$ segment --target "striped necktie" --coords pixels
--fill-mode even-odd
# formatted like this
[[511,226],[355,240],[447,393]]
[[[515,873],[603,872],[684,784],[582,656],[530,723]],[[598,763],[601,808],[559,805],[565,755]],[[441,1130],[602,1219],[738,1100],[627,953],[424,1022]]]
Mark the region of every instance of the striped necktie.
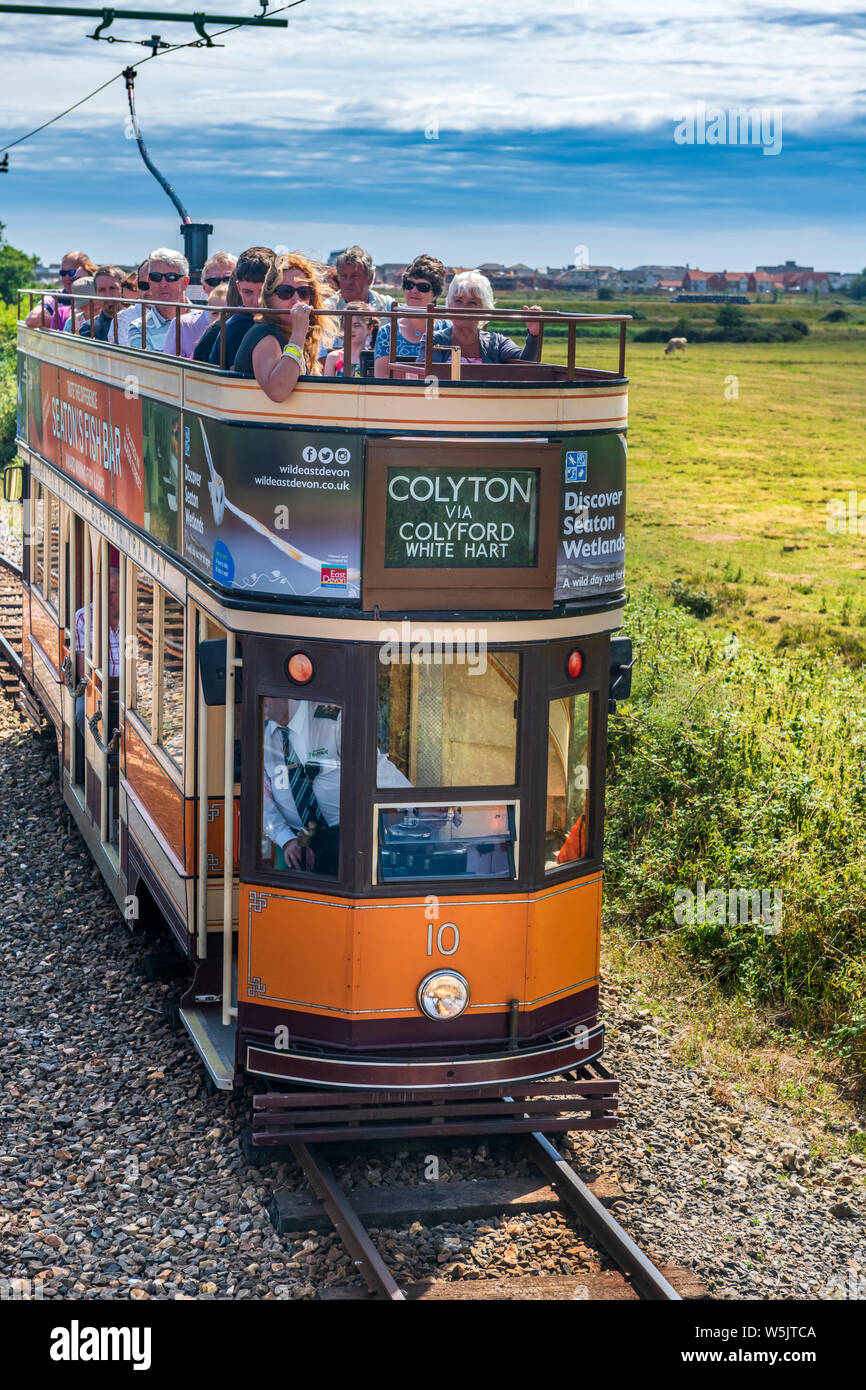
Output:
[[285,761],[288,773],[290,790],[294,799],[301,825],[306,827],[312,822],[323,827],[327,824],[323,816],[310,778],[293,745],[287,728],[281,726],[280,731],[282,739]]

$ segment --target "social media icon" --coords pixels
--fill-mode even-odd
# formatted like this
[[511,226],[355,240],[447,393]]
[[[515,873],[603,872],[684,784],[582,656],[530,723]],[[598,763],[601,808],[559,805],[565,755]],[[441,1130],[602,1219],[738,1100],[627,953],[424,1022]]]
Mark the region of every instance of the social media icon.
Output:
[[324,464],[327,464],[331,462],[333,458],[333,450],[326,446],[321,448],[318,452],[319,461]]
[[350,459],[350,451],[346,448],[340,448],[336,450],[335,457],[335,461],[339,464],[343,465],[349,463]]
[[309,463],[316,461],[317,457],[317,452],[314,446],[306,446],[301,453],[304,460]]

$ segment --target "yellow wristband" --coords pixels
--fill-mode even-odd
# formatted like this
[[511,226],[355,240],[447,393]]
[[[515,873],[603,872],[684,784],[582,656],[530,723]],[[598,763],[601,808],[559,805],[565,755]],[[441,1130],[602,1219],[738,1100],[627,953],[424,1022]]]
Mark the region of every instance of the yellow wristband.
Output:
[[300,348],[290,342],[284,349],[284,354],[289,356],[296,360],[300,367],[305,367],[303,355]]

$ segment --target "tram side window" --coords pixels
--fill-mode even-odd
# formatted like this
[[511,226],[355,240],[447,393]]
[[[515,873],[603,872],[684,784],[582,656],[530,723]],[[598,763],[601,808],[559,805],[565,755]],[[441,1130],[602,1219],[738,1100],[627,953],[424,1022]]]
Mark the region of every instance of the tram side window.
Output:
[[570,861],[583,859],[589,856],[588,826],[590,694],[581,694],[551,701],[549,707],[545,844],[545,869],[549,872]]
[[31,582],[39,591],[44,593],[45,586],[44,553],[44,531],[43,498],[41,485],[34,478],[32,482],[31,505],[31,551],[32,555]]
[[47,564],[45,597],[55,609],[59,608],[60,525],[60,500],[51,492],[45,491],[45,523],[48,544],[47,551]]
[[[417,664],[392,664],[381,667],[378,682],[378,728],[379,748],[414,787],[512,786],[516,779],[517,724],[520,678],[520,655],[513,652],[471,653],[474,659],[448,663],[446,657],[455,653],[447,648]],[[380,752],[378,787],[394,785],[383,768]]]
[[162,606],[162,679],[159,694],[161,703],[160,744],[179,768],[182,764],[183,757],[184,667],[184,609],[182,604],[172,596],[159,590]]
[[133,607],[134,635],[133,651],[134,661],[134,675],[131,687],[135,710],[151,734],[153,729],[154,601],[155,586],[153,580],[138,570],[136,576]]

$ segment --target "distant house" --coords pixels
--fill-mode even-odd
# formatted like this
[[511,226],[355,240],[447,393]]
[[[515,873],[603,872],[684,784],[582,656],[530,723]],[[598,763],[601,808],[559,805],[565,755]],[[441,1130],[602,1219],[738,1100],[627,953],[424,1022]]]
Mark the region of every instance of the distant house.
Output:
[[682,280],[666,280],[662,279],[657,282],[657,288],[666,292],[672,293],[682,289]]
[[761,269],[757,269],[749,274],[748,292],[757,295],[771,293],[775,290],[784,290],[784,283],[781,276]]
[[784,288],[787,292],[812,293],[816,291],[821,294],[826,294],[830,292],[830,280],[826,273],[816,272],[812,272],[783,275]]
[[810,266],[800,266],[795,261],[789,260],[780,265],[764,265],[756,268],[757,271],[765,272],[775,277],[799,273],[814,272],[814,267]]
[[377,266],[376,285],[388,288],[400,287],[407,263],[401,262],[397,263],[382,263]]
[[[684,292],[701,293],[708,293],[713,291],[719,286],[709,283],[713,281],[718,281],[724,279],[713,272],[706,272],[696,269],[687,268],[682,281],[682,288]],[[724,284],[719,287],[724,288]]]

